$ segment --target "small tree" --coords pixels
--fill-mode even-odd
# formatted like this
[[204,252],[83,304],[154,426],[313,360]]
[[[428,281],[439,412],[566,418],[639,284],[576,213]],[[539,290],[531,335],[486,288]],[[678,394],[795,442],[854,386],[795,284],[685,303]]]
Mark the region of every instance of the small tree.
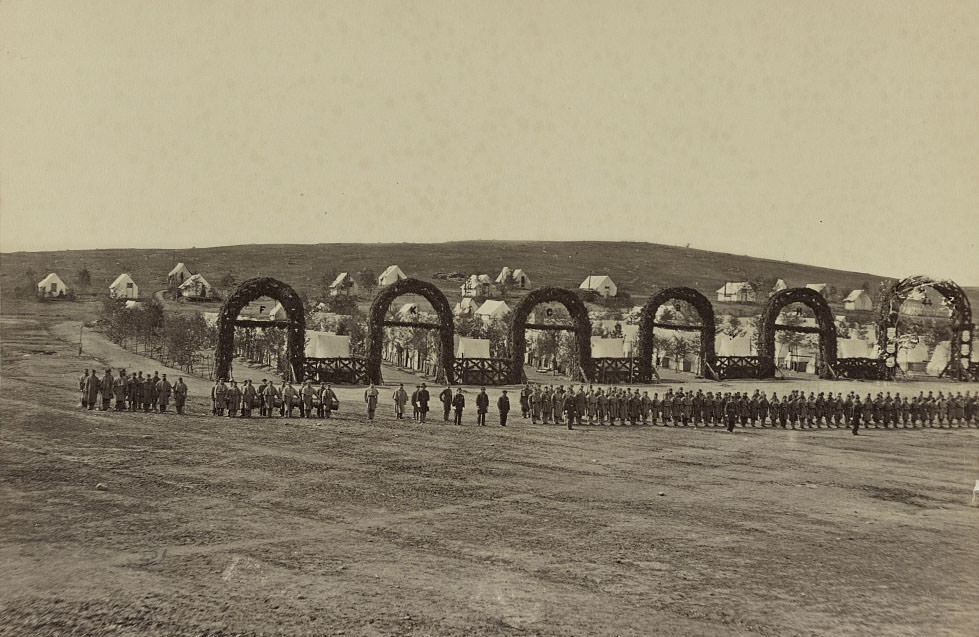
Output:
[[378,285],[378,275],[371,269],[366,269],[358,272],[357,275],[357,281],[363,290],[364,290],[369,296]]
[[88,267],[82,267],[76,274],[75,280],[78,286],[82,288],[89,288],[91,284],[91,275],[87,268]]
[[732,338],[736,338],[744,335],[746,332],[739,317],[731,314],[724,325],[721,329],[722,333]]

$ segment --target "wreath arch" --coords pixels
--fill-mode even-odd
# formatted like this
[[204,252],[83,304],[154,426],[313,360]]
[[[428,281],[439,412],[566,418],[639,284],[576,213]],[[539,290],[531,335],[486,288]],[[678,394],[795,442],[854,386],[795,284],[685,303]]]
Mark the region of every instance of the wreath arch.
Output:
[[302,300],[292,287],[276,279],[268,277],[260,277],[247,280],[240,285],[224,303],[218,315],[218,341],[215,357],[215,378],[228,380],[231,369],[231,362],[233,354],[234,330],[239,313],[249,302],[264,296],[272,298],[281,303],[287,315],[289,324],[287,333],[286,348],[290,366],[297,381],[302,381],[303,367],[305,356],[305,314]]
[[890,330],[896,330],[901,306],[913,291],[922,287],[931,287],[943,296],[951,310],[950,373],[954,378],[967,379],[969,375],[974,329],[970,302],[961,287],[951,280],[935,280],[927,276],[917,275],[883,286],[878,299],[876,327],[879,355],[885,362],[889,377],[893,378],[897,366],[896,359],[896,347],[892,353],[888,351],[891,339]]
[[700,336],[700,376],[705,376],[706,366],[713,367],[716,359],[715,343],[716,325],[715,314],[709,299],[697,290],[687,287],[673,287],[664,289],[653,295],[642,309],[639,322],[638,363],[641,382],[648,382],[652,381],[654,341],[654,328],[656,324],[656,316],[660,307],[671,300],[679,300],[689,303],[695,310],[701,319]]
[[413,294],[421,296],[429,302],[436,313],[440,322],[436,325],[432,324],[419,323],[419,327],[430,327],[438,330],[440,350],[438,382],[452,383],[454,356],[454,326],[452,312],[448,301],[442,292],[431,283],[412,278],[407,278],[398,281],[382,290],[373,301],[368,318],[367,351],[367,375],[371,382],[378,384],[382,383],[381,365],[384,331],[388,309],[395,299],[406,294]]
[[510,316],[511,363],[509,372],[511,385],[523,383],[523,368],[526,350],[526,338],[527,320],[534,307],[542,303],[557,302],[563,305],[568,311],[572,320],[580,372],[583,380],[587,383],[593,379],[593,363],[591,355],[591,324],[586,306],[574,292],[565,288],[543,287],[532,291],[519,302]]
[[803,331],[813,331],[819,335],[819,346],[822,363],[818,372],[820,378],[831,378],[837,359],[837,337],[833,314],[824,297],[814,290],[807,288],[790,288],[778,292],[771,296],[764,309],[761,318],[758,339],[758,347],[760,368],[759,378],[770,378],[775,376],[775,334],[778,329],[784,329],[776,325],[778,316],[784,307],[793,303],[802,303],[811,309],[816,317],[817,329],[808,328]]

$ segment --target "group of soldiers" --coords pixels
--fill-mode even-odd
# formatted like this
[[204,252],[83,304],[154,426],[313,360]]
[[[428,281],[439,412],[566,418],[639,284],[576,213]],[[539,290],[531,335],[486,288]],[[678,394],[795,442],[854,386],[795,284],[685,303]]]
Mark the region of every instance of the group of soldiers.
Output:
[[339,399],[330,384],[315,384],[308,379],[297,388],[295,383],[283,381],[279,387],[267,379],[262,379],[259,385],[254,385],[251,380],[245,380],[240,387],[234,379],[228,384],[223,380],[217,380],[211,390],[212,414],[217,416],[240,417],[251,417],[252,411],[258,408],[260,416],[271,418],[277,413],[282,417],[293,417],[296,411],[301,418],[330,418],[333,411],[339,409]]
[[736,425],[796,427],[847,426],[856,434],[861,424],[887,428],[896,427],[976,424],[979,419],[979,394],[930,392],[909,398],[898,393],[878,392],[875,398],[868,393],[864,398],[851,391],[844,397],[842,393],[793,391],[780,397],[774,392],[768,396],[756,389],[750,396],[747,392],[726,392],[669,390],[662,396],[628,388],[570,386],[566,392],[563,386],[526,385],[520,392],[521,415],[534,423],[577,424],[634,424],[659,423],[676,425],[701,424],[718,426],[724,424],[730,432]]
[[100,378],[95,369],[85,370],[79,380],[79,390],[81,394],[81,407],[90,410],[99,409],[105,411],[112,409],[112,401],[115,400],[115,411],[123,411],[166,412],[172,396],[177,414],[183,414],[188,392],[187,386],[181,376],[172,385],[165,374],[161,376],[156,372],[151,376],[142,372],[127,373],[125,369],[119,369],[118,376],[114,376],[111,369],[106,369]]

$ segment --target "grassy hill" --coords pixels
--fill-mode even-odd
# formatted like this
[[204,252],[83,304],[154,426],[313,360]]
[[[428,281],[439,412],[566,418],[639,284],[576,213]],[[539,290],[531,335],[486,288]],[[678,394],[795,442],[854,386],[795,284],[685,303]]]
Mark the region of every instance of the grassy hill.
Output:
[[[427,244],[339,244],[231,246],[177,250],[124,249],[5,253],[0,256],[0,285],[6,292],[23,283],[29,270],[40,276],[55,271],[71,286],[79,269],[89,269],[93,290],[101,292],[120,272],[131,272],[144,296],[166,286],[166,274],[176,262],[182,261],[216,285],[226,273],[232,273],[239,282],[254,276],[274,276],[309,294],[315,294],[324,273],[370,269],[378,273],[391,264],[398,264],[408,276],[434,281],[454,303],[459,295],[457,282],[432,279],[436,272],[486,273],[494,277],[504,265],[525,269],[534,287],[550,285],[574,288],[589,274],[607,274],[637,301],[641,301],[663,286],[688,285],[714,299],[714,291],[726,281],[746,280],[758,275],[785,279],[790,287],[813,283],[827,283],[845,292],[867,283],[873,292],[884,276],[673,246],[633,242],[527,242],[471,241]],[[979,300],[979,288],[970,291],[974,306]],[[895,272],[889,276],[900,277],[915,273]]]

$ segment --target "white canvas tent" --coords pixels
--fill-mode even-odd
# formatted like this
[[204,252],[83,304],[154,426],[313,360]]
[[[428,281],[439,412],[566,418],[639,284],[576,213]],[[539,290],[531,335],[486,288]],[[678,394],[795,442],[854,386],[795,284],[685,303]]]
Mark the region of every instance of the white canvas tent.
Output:
[[722,287],[716,290],[716,300],[719,302],[751,302],[755,300],[755,292],[751,285],[747,282],[726,282]]
[[454,339],[455,358],[490,358],[490,341],[486,339],[463,337],[456,335]]
[[168,274],[168,285],[175,286],[179,286],[193,275],[183,262],[179,262]]
[[715,342],[716,351],[718,356],[747,356],[755,354],[752,344],[752,339],[747,336],[731,337],[725,334],[717,334]]
[[180,293],[184,298],[199,299],[204,299],[213,297],[211,285],[206,281],[202,275],[198,274],[194,274],[178,287]]
[[876,353],[876,345],[872,342],[867,340],[856,338],[839,338],[837,341],[837,353],[839,358],[857,358],[874,357]]
[[580,289],[593,291],[604,297],[613,297],[617,295],[617,286],[608,275],[588,275],[579,286]]
[[500,320],[504,319],[511,311],[509,307],[505,302],[497,300],[487,300],[475,311],[475,315],[487,321]]
[[826,290],[828,285],[824,283],[808,283],[805,287],[814,291],[815,291],[821,295],[825,296]]
[[513,285],[519,289],[528,289],[531,284],[530,280],[523,269],[517,267],[512,274]]
[[850,311],[868,311],[872,309],[873,304],[870,296],[864,289],[854,289],[844,300],[844,309]]
[[268,318],[270,320],[277,321],[288,320],[288,315],[286,311],[280,302],[276,302],[273,308],[269,311]]
[[378,278],[378,284],[381,286],[388,286],[393,284],[400,280],[406,279],[407,277],[401,269],[396,265],[389,265]]
[[305,348],[305,356],[312,358],[350,358],[350,335],[338,335],[333,333],[320,331],[306,331],[307,342]]
[[457,316],[470,315],[474,313],[477,307],[473,298],[469,297],[465,297],[458,303],[456,305],[454,309],[454,314]]
[[63,280],[55,273],[50,273],[37,284],[38,293],[46,297],[57,297],[65,295],[68,289]]
[[782,290],[787,289],[787,284],[784,279],[778,279],[773,286],[770,294],[774,294]]
[[950,341],[943,341],[937,344],[932,354],[931,358],[926,367],[926,374],[933,376],[938,376],[945,368],[949,362],[950,354]]
[[359,291],[358,285],[352,276],[346,272],[341,272],[329,286],[329,294],[332,296],[345,295],[357,295]]
[[628,351],[625,338],[606,338],[594,336],[591,338],[592,356],[595,358],[624,358],[628,356]]
[[111,298],[118,299],[133,299],[138,298],[138,288],[131,276],[127,273],[122,273],[109,285],[109,293]]
[[512,275],[512,270],[508,266],[504,266],[501,270],[500,274],[496,277],[495,282],[499,284],[502,284],[510,282]]

